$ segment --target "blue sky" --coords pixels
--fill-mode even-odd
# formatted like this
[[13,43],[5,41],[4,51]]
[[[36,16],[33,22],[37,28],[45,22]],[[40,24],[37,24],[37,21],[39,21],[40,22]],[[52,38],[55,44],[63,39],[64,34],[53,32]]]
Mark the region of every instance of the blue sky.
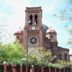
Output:
[[[67,45],[67,42],[70,36],[69,35],[68,30],[71,26],[72,28],[72,21],[70,21],[69,22],[68,17],[70,13],[68,9],[71,7],[72,7],[72,5],[67,3],[69,2],[68,1],[70,0],[0,0],[0,30],[1,28],[0,33],[0,37],[1,37],[0,41],[1,41],[5,43],[10,42],[15,40],[13,39],[15,39],[13,35],[14,33],[15,32],[20,30],[23,29],[25,20],[25,12],[24,12],[26,7],[33,7],[38,6],[36,7],[40,6],[42,7],[43,13],[42,23],[48,26],[48,27],[52,26],[56,31],[57,32],[57,36],[59,44],[59,46],[61,46],[65,48],[65,47],[70,49],[70,53],[72,53],[72,48],[71,50],[70,46]],[[67,12],[64,13],[68,15],[65,15],[65,18],[66,19],[62,20],[63,16],[62,13],[63,15],[63,10]],[[57,14],[57,16],[54,15]],[[68,24],[68,28],[67,26]]]

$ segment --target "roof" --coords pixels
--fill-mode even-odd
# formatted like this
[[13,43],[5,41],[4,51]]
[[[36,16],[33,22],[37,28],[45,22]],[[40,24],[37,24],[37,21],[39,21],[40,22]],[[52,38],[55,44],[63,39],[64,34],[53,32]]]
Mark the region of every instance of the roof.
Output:
[[54,30],[51,26],[47,31],[47,33],[53,33],[57,34],[55,30],[55,28]]
[[32,9],[36,10],[34,9],[38,10],[36,9],[41,10],[41,9],[40,5],[39,7],[26,7],[26,10],[34,10]]
[[41,7],[26,7],[26,10],[24,11],[42,11]]
[[72,57],[72,53],[71,55],[68,56]]
[[63,51],[64,50],[68,51],[70,50],[66,48],[58,47],[58,49]]
[[21,34],[23,34],[23,31],[16,31],[18,32],[14,33],[14,35]]

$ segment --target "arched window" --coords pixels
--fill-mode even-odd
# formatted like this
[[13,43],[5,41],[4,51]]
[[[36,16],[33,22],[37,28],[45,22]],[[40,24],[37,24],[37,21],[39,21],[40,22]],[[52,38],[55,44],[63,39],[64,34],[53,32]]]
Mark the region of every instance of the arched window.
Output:
[[29,24],[32,25],[33,20],[33,16],[31,14],[29,17]]
[[38,21],[38,17],[39,16],[35,15],[34,24],[37,25]]

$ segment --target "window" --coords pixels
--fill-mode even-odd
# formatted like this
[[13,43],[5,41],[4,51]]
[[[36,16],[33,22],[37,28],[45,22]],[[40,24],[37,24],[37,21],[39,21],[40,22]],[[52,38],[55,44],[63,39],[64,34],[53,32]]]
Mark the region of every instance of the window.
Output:
[[31,14],[29,18],[30,23],[28,24],[32,25],[33,20],[33,16]]
[[37,38],[36,37],[32,37],[31,39],[30,37],[30,43],[32,44],[36,44],[37,42]]
[[35,17],[34,24],[37,25],[38,21],[38,16],[36,14]]
[[63,59],[62,58],[62,55],[60,53],[59,55],[59,60]]
[[64,59],[67,60],[67,54],[64,54]]
[[53,35],[51,35],[50,36],[53,40]]

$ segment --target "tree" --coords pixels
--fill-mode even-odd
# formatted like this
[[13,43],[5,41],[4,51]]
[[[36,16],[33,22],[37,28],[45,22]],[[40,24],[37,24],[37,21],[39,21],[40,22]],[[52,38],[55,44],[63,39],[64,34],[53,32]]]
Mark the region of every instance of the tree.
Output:
[[40,63],[47,66],[51,61],[51,60],[53,56],[52,57],[52,52],[49,50],[47,49],[46,51],[46,48],[39,48],[39,50],[38,48],[39,52],[41,55],[42,56],[41,59]]
[[17,42],[18,43],[14,43],[2,46],[3,47],[0,46],[1,51],[0,56],[0,63],[3,63],[3,61],[7,61],[7,63],[14,63],[19,61],[24,57],[25,53],[25,52],[21,45]]
[[[1,64],[5,61],[9,64],[25,64],[26,66],[27,60],[27,55],[25,47],[24,49],[22,45],[21,47],[21,44],[18,42],[15,43],[13,43],[6,45],[2,45],[4,44],[0,43],[0,64]],[[32,65],[43,66],[48,66],[60,68],[64,67],[69,66],[69,63],[64,61],[59,61],[55,63],[51,63],[52,57],[53,59],[52,52],[50,50],[46,50],[46,48],[38,48],[34,49],[34,47],[32,51],[28,53],[28,65]]]
[[[50,50],[46,50],[46,48],[34,48],[29,52],[28,53],[28,64],[30,64],[31,66],[31,64],[39,66],[45,65],[49,65],[48,64],[50,61],[52,57],[52,52]],[[25,59],[26,59],[26,58],[25,57]]]
[[[2,45],[0,42],[0,63],[4,63],[2,62],[7,61],[7,63],[11,64],[15,63],[13,64],[17,63],[15,64],[20,63],[25,63],[26,65],[26,62],[22,61],[23,57],[25,60],[27,59],[26,54],[27,56],[26,49],[23,48],[23,46],[20,46],[22,45],[18,42],[14,43],[13,43],[6,45]],[[43,64],[48,64],[46,63],[50,62],[51,56],[52,58],[52,54],[48,49],[46,52],[45,48],[38,48],[34,50],[29,53],[28,54],[28,63],[31,64],[38,64],[42,63]]]

